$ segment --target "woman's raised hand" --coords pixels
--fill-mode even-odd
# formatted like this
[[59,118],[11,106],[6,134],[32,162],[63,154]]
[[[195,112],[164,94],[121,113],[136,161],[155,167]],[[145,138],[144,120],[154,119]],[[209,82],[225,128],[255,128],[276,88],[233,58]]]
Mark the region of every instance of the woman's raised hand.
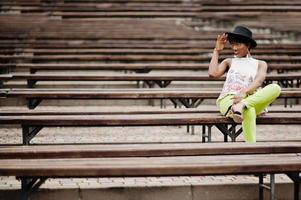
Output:
[[223,35],[218,35],[217,38],[215,48],[215,50],[219,51],[223,50],[228,39],[227,38],[227,34],[225,33],[221,34]]

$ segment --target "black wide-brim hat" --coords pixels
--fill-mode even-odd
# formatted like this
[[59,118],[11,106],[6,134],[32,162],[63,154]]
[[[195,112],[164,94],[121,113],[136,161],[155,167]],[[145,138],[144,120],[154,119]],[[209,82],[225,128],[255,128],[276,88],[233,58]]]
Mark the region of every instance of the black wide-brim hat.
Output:
[[258,45],[257,44],[256,42],[252,37],[252,33],[248,28],[241,26],[236,26],[233,31],[234,32],[226,32],[226,33],[230,39],[233,38],[238,38],[248,41],[246,42],[250,42],[251,46],[249,47],[254,48]]

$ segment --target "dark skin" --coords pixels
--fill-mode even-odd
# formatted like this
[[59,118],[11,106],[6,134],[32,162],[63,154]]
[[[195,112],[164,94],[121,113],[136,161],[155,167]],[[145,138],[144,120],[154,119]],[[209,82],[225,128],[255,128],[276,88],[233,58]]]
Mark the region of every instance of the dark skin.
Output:
[[[227,70],[231,65],[231,58],[227,58],[225,59],[220,63],[218,63],[218,59],[220,52],[224,49],[227,42],[228,42],[228,37],[225,33],[221,35],[218,35],[212,57],[209,66],[208,74],[211,77],[217,78],[223,76]],[[246,95],[253,94],[262,84],[265,79],[267,72],[267,64],[265,61],[259,60],[257,74],[254,80],[250,86],[246,88],[241,89],[233,98],[233,106],[236,110],[240,111],[244,108],[244,104],[240,102]],[[250,51],[250,45],[244,43],[232,42],[230,44],[234,54],[237,57],[246,57],[247,55],[251,56]]]

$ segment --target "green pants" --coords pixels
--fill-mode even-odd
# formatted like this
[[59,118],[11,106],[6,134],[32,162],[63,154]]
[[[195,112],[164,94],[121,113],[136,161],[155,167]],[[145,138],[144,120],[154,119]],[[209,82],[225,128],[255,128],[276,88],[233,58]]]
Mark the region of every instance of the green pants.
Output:
[[[279,85],[275,84],[270,84],[259,90],[253,94],[246,97],[241,101],[246,105],[246,107],[243,111],[243,118],[242,126],[244,137],[246,142],[251,143],[255,143],[256,141],[256,116],[263,112],[264,109],[269,105],[280,95],[281,91],[281,89]],[[233,103],[232,97],[235,95],[231,94],[230,94],[217,101],[220,111],[222,115],[226,115],[227,111],[228,111],[229,107],[231,107]],[[232,116],[227,114],[228,118]]]

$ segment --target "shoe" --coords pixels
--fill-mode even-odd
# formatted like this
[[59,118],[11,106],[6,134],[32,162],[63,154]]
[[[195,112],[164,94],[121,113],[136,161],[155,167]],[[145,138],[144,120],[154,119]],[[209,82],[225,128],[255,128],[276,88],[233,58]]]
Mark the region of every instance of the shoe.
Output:
[[243,122],[243,118],[242,111],[244,107],[244,105],[241,110],[235,110],[235,106],[234,104],[231,108],[233,115],[232,115],[234,122],[238,123],[242,123]]

